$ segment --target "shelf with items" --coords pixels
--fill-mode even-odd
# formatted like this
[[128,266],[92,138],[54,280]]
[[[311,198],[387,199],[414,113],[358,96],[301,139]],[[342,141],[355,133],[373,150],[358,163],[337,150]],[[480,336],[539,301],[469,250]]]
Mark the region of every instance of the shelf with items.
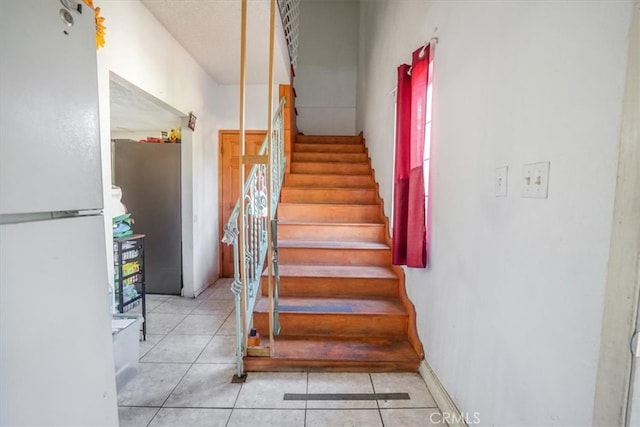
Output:
[[117,313],[125,313],[141,305],[143,320],[142,327],[143,339],[146,339],[146,300],[145,277],[144,242],[144,235],[138,234],[114,239],[113,247],[114,253],[114,268],[115,300]]

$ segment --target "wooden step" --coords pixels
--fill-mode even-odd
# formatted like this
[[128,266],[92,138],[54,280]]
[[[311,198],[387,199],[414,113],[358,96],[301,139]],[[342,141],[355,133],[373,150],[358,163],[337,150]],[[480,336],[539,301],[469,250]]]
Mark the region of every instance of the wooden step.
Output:
[[371,242],[345,242],[323,241],[288,241],[279,239],[279,259],[282,264],[345,265],[368,266],[383,266],[390,265],[391,261],[391,251],[389,246],[383,243]]
[[371,173],[371,169],[368,163],[346,163],[314,162],[294,162],[291,166],[291,173],[304,174],[342,175],[365,175],[369,176]]
[[302,143],[296,142],[294,146],[294,152],[315,152],[338,153],[365,153],[365,147],[361,144],[352,144],[330,143]]
[[[279,302],[279,312],[281,327],[280,336],[388,336],[392,337],[405,336],[407,332],[408,322],[408,315],[399,299],[360,299],[280,297]],[[269,329],[269,306],[267,298],[261,298],[256,304],[254,311],[254,326],[265,335]]]
[[349,223],[382,223],[380,208],[378,205],[352,205],[330,204],[312,204],[290,203],[280,203],[278,206],[278,218],[284,221],[310,222]]
[[[377,266],[347,266],[333,265],[329,266],[315,265],[297,265],[279,264],[280,285],[280,297],[320,297],[343,298],[398,298],[398,279],[394,272],[389,268]],[[268,279],[265,275],[262,279],[262,296],[268,296]]]
[[[274,357],[245,357],[245,369],[249,371],[279,371],[302,370],[368,372],[417,371],[421,356],[408,321],[414,316],[410,306],[403,304],[401,282],[391,264],[391,250],[387,243],[387,230],[367,152],[361,136],[304,136],[298,135],[291,158],[291,172],[285,175],[278,212],[278,255],[281,334],[275,338]],[[262,276],[259,299],[253,311],[253,324],[266,337],[269,330],[268,276]]]
[[372,204],[376,203],[376,193],[374,188],[359,189],[357,188],[309,188],[299,187],[284,187],[281,192],[281,201],[285,203],[337,203],[342,204],[346,203],[367,204]]
[[329,187],[334,188],[375,188],[372,176],[370,175],[333,175],[311,174],[285,174],[283,187],[318,187],[325,188]]
[[361,136],[353,136],[331,135],[296,135],[296,142],[303,143],[329,143],[352,144],[362,144],[363,140]]
[[278,224],[278,239],[283,240],[322,240],[345,241],[380,242],[385,240],[385,228],[384,224],[359,223],[332,223],[310,222],[288,222],[281,219]]
[[347,338],[320,336],[294,337],[290,336],[280,336],[275,338],[275,354],[273,358],[260,358],[248,357],[244,359],[244,369],[251,372],[260,371],[278,371],[282,372],[293,371],[372,372],[417,372],[419,367],[420,359],[407,340],[397,337],[385,337],[371,336],[367,337]]
[[352,163],[369,163],[369,159],[367,153],[334,153],[312,152],[294,152],[292,155],[292,163],[301,162],[329,162]]

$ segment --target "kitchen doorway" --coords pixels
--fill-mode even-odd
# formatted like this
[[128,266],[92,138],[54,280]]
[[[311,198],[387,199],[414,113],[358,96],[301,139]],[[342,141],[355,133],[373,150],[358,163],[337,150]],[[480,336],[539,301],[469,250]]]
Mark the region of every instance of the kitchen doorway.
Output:
[[182,270],[181,147],[180,128],[182,120],[180,113],[127,82],[114,76],[110,82],[112,183],[122,190],[122,202],[134,220],[133,232],[145,235],[145,280],[147,293],[181,295],[183,286]]

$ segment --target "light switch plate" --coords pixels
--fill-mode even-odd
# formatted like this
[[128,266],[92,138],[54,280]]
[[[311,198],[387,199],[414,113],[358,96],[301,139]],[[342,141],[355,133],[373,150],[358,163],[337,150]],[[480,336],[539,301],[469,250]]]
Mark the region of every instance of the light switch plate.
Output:
[[539,163],[526,164],[523,166],[522,185],[522,197],[533,198],[548,198],[549,171],[550,167],[550,162],[537,162]]
[[508,168],[508,166],[503,166],[495,170],[495,182],[494,180],[495,188],[495,197],[506,197],[507,195]]

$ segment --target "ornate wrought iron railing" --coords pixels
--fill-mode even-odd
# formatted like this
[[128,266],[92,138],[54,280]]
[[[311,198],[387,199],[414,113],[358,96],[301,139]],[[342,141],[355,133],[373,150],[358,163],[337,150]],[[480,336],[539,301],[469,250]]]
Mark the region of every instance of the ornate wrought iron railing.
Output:
[[[281,191],[286,162],[284,154],[284,125],[283,108],[286,98],[282,98],[272,120],[271,145],[267,134],[246,180],[243,193],[239,198],[224,229],[223,242],[233,246],[234,262],[234,280],[231,287],[235,300],[237,377],[243,377],[243,358],[246,354],[248,334],[252,325],[252,314],[257,300],[260,282],[268,262],[269,245],[272,249],[274,267],[267,270],[275,272],[273,295],[270,305],[272,312],[270,337],[279,333],[278,299],[277,244],[270,235],[276,223],[275,215]],[[241,238],[240,227],[244,225],[244,238]],[[239,217],[244,210],[244,218]]]

